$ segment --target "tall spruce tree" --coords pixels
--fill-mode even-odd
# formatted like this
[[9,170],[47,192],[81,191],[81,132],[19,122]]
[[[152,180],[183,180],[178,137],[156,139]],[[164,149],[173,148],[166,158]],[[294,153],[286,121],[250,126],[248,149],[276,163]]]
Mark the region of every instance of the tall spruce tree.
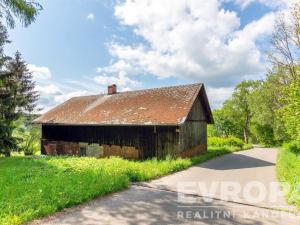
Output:
[[27,68],[26,63],[22,60],[21,55],[18,51],[14,58],[7,60],[4,66],[0,79],[1,87],[0,96],[0,115],[1,119],[0,136],[0,151],[6,156],[10,156],[11,150],[16,148],[17,142],[16,138],[14,138],[12,134],[15,127],[15,121],[20,118],[21,115],[32,112],[36,105],[36,102],[38,98],[38,94],[34,89],[35,84],[32,80],[32,74]]
[[25,62],[21,59],[21,55],[17,52],[14,58],[5,57],[3,50],[5,44],[9,42],[6,27],[2,24],[1,19],[6,19],[7,25],[10,29],[14,27],[16,18],[25,26],[27,26],[33,22],[41,9],[42,9],[41,5],[34,1],[20,0],[0,0],[0,152],[9,157],[12,149],[16,148],[17,140],[12,135],[16,120],[23,114],[31,112],[34,109],[38,96],[34,89],[34,84],[32,80],[32,75],[27,68]]
[[6,29],[0,22],[0,153],[5,151],[6,150],[2,147],[5,145],[9,145],[4,137],[7,132],[6,126],[4,121],[5,121],[4,113],[3,113],[5,109],[5,103],[4,99],[6,99],[8,95],[8,93],[7,89],[5,85],[5,80],[8,78],[4,69],[4,65],[7,59],[4,54],[3,51],[3,47],[8,41],[8,37]]

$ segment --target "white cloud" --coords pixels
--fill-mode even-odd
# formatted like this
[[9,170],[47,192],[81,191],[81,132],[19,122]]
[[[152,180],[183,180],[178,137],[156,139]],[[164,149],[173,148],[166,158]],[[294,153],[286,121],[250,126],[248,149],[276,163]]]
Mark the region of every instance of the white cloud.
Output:
[[46,85],[36,85],[36,91],[38,91],[42,96],[45,95],[51,95],[55,96],[59,95],[63,95],[63,93],[56,85],[52,84],[48,84]]
[[134,89],[142,85],[141,84],[139,81],[132,79],[127,76],[125,72],[121,71],[116,76],[108,75],[104,74],[104,75],[95,76],[93,79],[96,83],[106,88],[108,85],[115,84],[122,89],[120,90],[122,91],[126,91]]
[[111,62],[110,65],[103,67],[98,67],[97,70],[98,73],[106,73],[115,74],[121,72],[121,71],[127,74],[134,75],[136,75],[140,70],[140,68],[132,67],[132,64],[129,63],[121,59],[115,62]]
[[58,95],[54,97],[55,102],[59,104],[60,103],[62,103],[69,99],[73,97],[84,96],[84,95],[88,95],[88,91],[83,90],[80,90],[76,91],[70,91],[72,92],[65,93],[62,95]]
[[71,98],[77,96],[89,94],[88,91],[76,88],[75,89],[66,87],[68,85],[63,85],[59,84],[59,85],[52,81],[52,75],[50,70],[48,67],[38,66],[32,64],[28,64],[27,66],[29,70],[33,73],[33,80],[36,81],[35,89],[39,94],[39,98],[38,102],[37,109],[41,109],[41,111],[37,111],[37,113],[43,113]]
[[[107,46],[113,59],[109,65],[97,68],[99,75],[92,78],[92,87],[96,89],[99,84],[99,92],[106,89],[107,85],[115,83],[121,91],[132,90],[142,86],[136,77],[140,75],[151,74],[160,79],[170,78],[185,79],[205,83],[210,101],[213,108],[220,107],[223,101],[230,96],[236,83],[245,78],[250,79],[256,75],[264,73],[265,67],[262,59],[263,55],[260,50],[259,41],[264,40],[272,32],[275,13],[269,13],[241,28],[239,17],[236,12],[223,9],[223,3],[231,1],[238,5],[243,9],[247,7],[254,2],[258,2],[276,10],[280,7],[286,7],[294,0],[174,0],[122,0],[115,5],[115,17],[127,28],[131,28],[139,38],[134,40],[144,40],[125,45],[122,38],[116,38]],[[46,110],[74,96],[92,94],[88,85],[73,82],[72,89],[67,89],[51,81],[51,71],[46,67],[38,67],[32,64],[30,69],[34,72],[35,80],[42,81],[47,81],[47,84],[38,84],[37,88],[41,95],[40,105]],[[93,21],[95,17],[93,13],[86,15],[87,20]]]
[[49,68],[47,67],[41,66],[37,66],[33,64],[28,64],[27,67],[33,74],[33,79],[36,81],[42,80],[46,80],[52,77],[51,72]]
[[171,77],[180,78],[187,78],[193,81],[200,81],[211,86],[231,86],[246,77],[262,72],[265,68],[262,62],[262,56],[257,42],[272,32],[273,26],[274,14],[270,13],[257,20],[250,23],[241,30],[240,25],[240,20],[235,12],[222,9],[222,3],[216,0],[205,1],[193,0],[154,0],[150,1],[144,0],[135,1],[131,0],[125,0],[115,6],[115,15],[123,25],[130,26],[138,36],[142,37],[145,41],[128,45],[114,42],[110,43],[109,48],[110,53],[116,60],[108,66],[98,68],[98,71],[106,73],[108,77],[119,72],[124,72],[129,75],[142,73],[155,75],[160,79]]
[[95,17],[93,13],[89,13],[86,18],[87,20],[94,21]]
[[233,93],[234,87],[228,87],[214,88],[208,87],[207,89],[207,93],[209,100],[209,101],[211,104],[211,106],[213,109],[220,108],[225,100],[227,100],[231,95]]
[[40,84],[36,85],[35,89],[39,94],[40,95],[38,104],[37,109],[41,109],[42,110],[36,113],[44,113],[48,111],[52,108],[60,104],[73,97],[75,97],[89,94],[88,91],[84,90],[78,90],[72,91],[62,90],[61,88],[54,84],[49,82],[49,84]]

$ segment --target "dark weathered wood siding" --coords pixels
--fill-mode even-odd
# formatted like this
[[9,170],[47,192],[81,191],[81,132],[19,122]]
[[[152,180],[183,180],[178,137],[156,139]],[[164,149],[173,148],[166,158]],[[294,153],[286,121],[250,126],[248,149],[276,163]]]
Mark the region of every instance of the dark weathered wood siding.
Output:
[[188,116],[186,121],[180,128],[179,146],[179,151],[183,151],[188,150],[196,146],[203,145],[207,146],[207,124],[205,116],[203,109],[203,106],[200,98],[197,98]]
[[177,126],[161,126],[157,127],[151,126],[68,126],[42,125],[42,140],[55,141],[80,142],[97,143],[101,145],[108,145],[129,146],[135,147],[139,150],[141,159],[149,158],[157,156],[157,157],[162,158],[169,154],[175,154],[178,148],[179,134],[176,132]]

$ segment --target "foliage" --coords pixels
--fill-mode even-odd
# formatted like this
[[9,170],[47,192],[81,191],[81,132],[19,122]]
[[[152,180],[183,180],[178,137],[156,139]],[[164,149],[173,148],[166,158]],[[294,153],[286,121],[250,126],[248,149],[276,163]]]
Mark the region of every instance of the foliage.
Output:
[[0,153],[5,151],[1,149],[1,145],[2,146],[10,144],[10,142],[9,142],[4,138],[6,133],[8,133],[8,131],[7,126],[4,126],[4,123],[5,119],[1,113],[2,109],[3,100],[6,96],[6,90],[5,83],[3,79],[3,78],[6,74],[3,68],[5,63],[7,59],[4,54],[3,51],[4,45],[9,42],[8,41],[7,31],[5,27],[0,23],[0,149]]
[[269,57],[272,63],[274,72],[269,77],[273,78],[274,88],[274,94],[275,100],[273,104],[274,111],[275,124],[278,124],[274,128],[275,137],[279,137],[282,141],[292,141],[285,145],[280,151],[277,164],[277,170],[280,181],[288,183],[291,187],[287,196],[289,203],[294,204],[300,209],[300,193],[299,189],[300,177],[300,118],[300,87],[299,68],[300,32],[300,4],[295,4],[288,16],[290,20],[288,23],[285,18],[288,15],[281,15],[277,20],[272,42],[273,50]]
[[289,139],[294,140],[299,140],[300,142],[300,79],[298,79],[290,84],[289,86],[284,89],[285,94],[285,98],[280,99],[282,104],[283,102],[283,107],[277,110],[277,114],[282,118],[282,121],[285,126],[286,132],[289,137]]
[[291,141],[293,142],[286,143],[284,146],[284,148],[296,154],[300,154],[300,141]]
[[7,24],[10,28],[14,28],[15,26],[15,21],[14,17],[17,17],[24,26],[27,26],[31,24],[36,18],[40,10],[42,10],[42,6],[36,2],[35,1],[21,0],[0,0],[0,17],[3,18],[3,16],[6,20]]
[[275,30],[273,33],[271,42],[272,48],[268,54],[269,60],[274,68],[281,68],[283,76],[282,77],[282,82],[286,83],[290,83],[290,81],[299,79],[299,74],[297,70],[298,64],[300,45],[300,9],[300,4],[298,3],[293,5],[293,6],[288,13],[283,13],[276,17]]
[[191,159],[171,159],[161,160],[153,159],[141,162],[139,161],[130,161],[115,157],[100,159],[84,157],[20,157],[0,158],[0,196],[5,196],[0,199],[0,224],[7,225],[20,224],[44,216],[48,215],[67,207],[87,201],[97,196],[100,196],[126,188],[130,181],[145,181],[184,169],[194,164],[200,163],[215,157],[234,151],[235,150],[225,147],[210,147],[207,152]]
[[[33,90],[34,84],[32,81],[32,76],[26,67],[25,62],[21,59],[21,55],[17,52],[13,59],[4,55],[3,50],[5,44],[9,42],[6,28],[0,21],[0,153],[10,157],[11,149],[17,149],[17,139],[12,136],[15,128],[14,124],[20,116],[22,114],[29,112],[34,108],[37,95]],[[27,26],[34,21],[38,13],[43,7],[34,1],[20,0],[0,0],[0,18],[5,18],[7,22],[8,27],[13,28],[15,25],[15,18],[18,18],[23,25]]]
[[293,150],[296,145],[294,144],[290,144],[286,145],[280,150],[278,159],[277,164],[277,172],[279,180],[288,184],[290,187],[289,191],[286,196],[289,203],[296,205],[300,210],[300,191],[299,187],[300,179],[300,161],[299,146],[300,148],[299,142],[297,145],[298,153],[295,153]]
[[255,123],[254,122],[251,126],[251,135],[252,141],[264,144],[264,146],[272,146],[276,145],[275,139],[274,136],[274,131],[272,126],[267,124]]
[[223,108],[221,109],[217,109],[213,111],[214,123],[213,125],[209,125],[208,128],[208,136],[212,137],[213,136],[223,137],[227,137],[231,135],[241,136],[241,131],[237,125],[235,120],[233,119],[233,115],[230,111],[226,111],[226,110],[227,109]]
[[211,146],[221,147],[228,146],[237,147],[241,149],[243,148],[244,144],[244,142],[238,138],[230,136],[230,137],[225,138],[219,137],[209,137],[208,140],[208,145]]
[[13,132],[12,136],[18,140],[16,151],[23,151],[25,155],[33,155],[39,152],[40,150],[40,145],[41,129],[40,125],[34,124],[32,124],[32,122],[35,117],[34,115],[25,115],[27,116],[22,116],[16,123],[15,127],[16,127]]
[[13,136],[13,132],[15,128],[15,123],[25,112],[30,113],[35,107],[38,96],[37,92],[33,90],[35,84],[32,80],[32,74],[27,68],[25,62],[21,59],[21,55],[17,52],[14,58],[9,60],[8,61],[5,66],[5,71],[1,74],[0,78],[2,86],[0,90],[0,116],[1,120],[0,135],[0,153],[4,153],[6,156],[10,156],[11,149],[16,149],[18,140]]
[[215,124],[213,130],[212,128],[212,133],[214,136],[225,137],[232,135],[242,139],[248,144],[250,133],[250,127],[252,116],[252,112],[250,107],[251,101],[251,95],[257,87],[259,85],[259,81],[244,81],[237,85],[233,93],[231,98],[224,102],[222,109],[214,110],[213,115],[215,120]]

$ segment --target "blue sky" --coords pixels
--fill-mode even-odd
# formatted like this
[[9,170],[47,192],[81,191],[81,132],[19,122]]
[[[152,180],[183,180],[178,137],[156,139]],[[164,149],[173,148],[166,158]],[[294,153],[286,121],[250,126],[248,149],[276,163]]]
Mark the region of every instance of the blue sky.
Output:
[[229,96],[234,86],[243,79],[255,79],[262,78],[265,71],[265,63],[264,52],[267,48],[276,12],[285,8],[289,1],[281,0],[268,1],[264,0],[228,0],[220,1],[214,0],[208,1],[182,0],[174,1],[160,0],[146,1],[72,0],[53,0],[49,1],[38,1],[44,6],[35,23],[26,28],[18,24],[16,28],[8,31],[12,43],[6,47],[6,53],[11,56],[16,50],[20,51],[33,73],[41,96],[39,105],[45,111],[74,96],[81,95],[96,94],[105,91],[107,84],[117,83],[120,91],[157,87],[197,82],[205,83],[211,103],[215,109]]

